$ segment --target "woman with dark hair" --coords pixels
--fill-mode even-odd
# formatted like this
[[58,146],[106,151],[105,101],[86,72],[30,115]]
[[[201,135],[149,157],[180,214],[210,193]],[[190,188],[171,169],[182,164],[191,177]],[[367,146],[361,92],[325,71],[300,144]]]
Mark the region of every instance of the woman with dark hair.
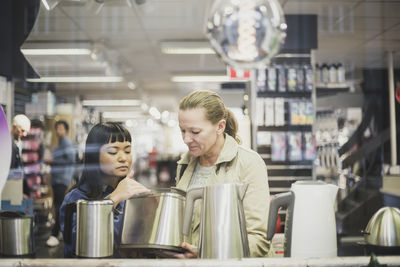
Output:
[[[114,215],[114,244],[118,244],[120,234],[122,225],[122,211],[126,200],[132,196],[141,193],[150,191],[145,187],[132,179],[133,175],[133,170],[129,173],[132,164],[131,143],[131,135],[124,127],[117,123],[108,122],[106,123],[100,123],[94,126],[89,133],[86,142],[83,171],[80,180],[65,197],[60,209],[60,219],[61,229],[64,234],[64,222],[66,205],[81,199],[92,200],[108,198],[113,201],[115,210]],[[75,249],[76,231],[76,218],[73,218],[72,239],[70,244],[64,244],[64,253],[65,257],[73,257]]]

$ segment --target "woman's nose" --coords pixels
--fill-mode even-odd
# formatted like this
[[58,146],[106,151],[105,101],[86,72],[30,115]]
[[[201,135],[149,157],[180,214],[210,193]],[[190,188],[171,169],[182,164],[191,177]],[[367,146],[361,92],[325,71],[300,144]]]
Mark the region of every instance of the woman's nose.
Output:
[[187,144],[191,142],[192,140],[191,136],[190,135],[190,134],[185,133],[183,137],[183,140],[185,144]]
[[119,153],[118,160],[119,161],[126,161],[127,159],[127,155],[124,153]]

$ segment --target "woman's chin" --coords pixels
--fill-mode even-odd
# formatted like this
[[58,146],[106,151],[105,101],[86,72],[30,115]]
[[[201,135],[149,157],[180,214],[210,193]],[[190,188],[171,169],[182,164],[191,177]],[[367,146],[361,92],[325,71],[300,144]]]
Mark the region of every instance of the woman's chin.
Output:
[[128,175],[128,171],[117,171],[119,172],[115,172],[114,175],[117,177],[126,177]]
[[196,157],[200,156],[200,155],[199,151],[189,151],[189,152],[192,157]]

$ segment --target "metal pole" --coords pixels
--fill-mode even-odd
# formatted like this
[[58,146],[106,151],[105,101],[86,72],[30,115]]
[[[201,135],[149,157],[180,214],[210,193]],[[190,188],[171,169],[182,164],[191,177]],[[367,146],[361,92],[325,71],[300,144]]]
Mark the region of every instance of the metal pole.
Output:
[[397,163],[397,153],[396,132],[396,123],[395,104],[395,100],[394,91],[395,93],[394,84],[393,59],[393,52],[391,51],[389,52],[388,53],[388,75],[389,93],[390,115],[390,133],[391,155],[391,165],[396,167]]
[[256,100],[257,96],[256,79],[257,81],[256,74],[256,70],[251,68],[250,73],[250,78],[251,76],[250,83],[250,91],[249,95],[250,103],[250,107],[249,114],[250,112],[251,132],[251,146],[253,150],[257,151],[257,134],[256,113]]

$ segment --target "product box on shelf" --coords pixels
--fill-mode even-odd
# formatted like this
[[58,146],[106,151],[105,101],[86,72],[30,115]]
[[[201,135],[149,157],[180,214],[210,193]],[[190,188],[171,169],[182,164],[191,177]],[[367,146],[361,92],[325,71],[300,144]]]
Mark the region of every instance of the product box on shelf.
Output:
[[304,91],[305,87],[305,71],[304,67],[300,66],[297,66],[296,70],[297,74],[297,91]]
[[292,92],[297,91],[297,66],[293,65],[289,66],[288,65],[287,72],[287,91]]
[[298,101],[290,101],[289,104],[290,123],[292,125],[298,125],[300,122],[300,116],[299,105]]
[[6,200],[10,201],[10,204],[16,206],[21,205],[23,198],[23,179],[11,179],[7,180],[3,188],[1,195],[2,200]]
[[286,133],[284,132],[273,132],[271,136],[271,160],[274,161],[286,161]]
[[272,98],[265,98],[265,104],[264,102],[265,110],[265,126],[273,126],[275,125],[275,121],[274,117],[275,117],[274,104],[274,99]]
[[285,112],[284,105],[285,103],[284,98],[276,98],[274,99],[274,103],[275,119],[275,126],[281,126],[285,125]]
[[280,92],[286,92],[286,82],[287,84],[286,75],[286,67],[283,65],[279,65],[277,69],[278,71],[278,90]]
[[257,144],[260,146],[267,146],[271,145],[271,132],[264,131],[261,131],[257,132]]
[[313,132],[305,132],[303,133],[304,141],[304,149],[303,156],[304,160],[314,160],[316,157],[316,141],[312,133]]
[[264,125],[265,121],[264,120],[264,102],[265,102],[263,98],[257,98],[256,101],[256,120],[255,122],[257,126],[261,126]]
[[300,132],[289,132],[287,133],[288,137],[288,160],[291,161],[300,161],[303,159],[302,154],[302,133]]
[[275,65],[274,64],[269,67],[268,67],[266,71],[267,71],[267,84],[266,82],[267,87],[267,91],[274,92],[276,91],[277,87],[277,70]]

